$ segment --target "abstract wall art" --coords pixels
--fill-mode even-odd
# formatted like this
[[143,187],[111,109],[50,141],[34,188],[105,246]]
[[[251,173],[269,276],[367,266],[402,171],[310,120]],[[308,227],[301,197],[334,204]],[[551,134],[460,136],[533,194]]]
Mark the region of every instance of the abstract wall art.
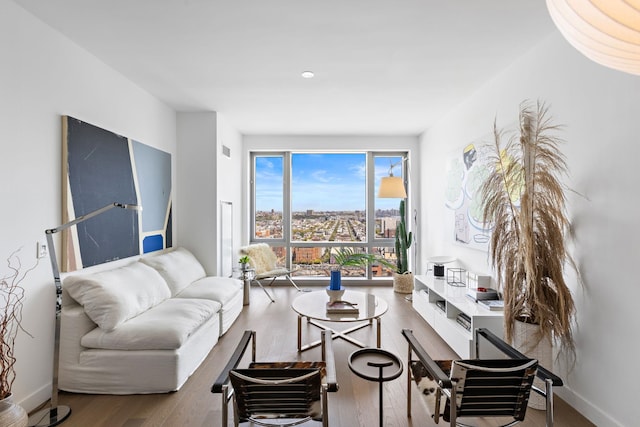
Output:
[[171,154],[165,152],[69,116],[62,116],[63,148],[63,224],[114,202],[142,206],[142,211],[119,209],[113,209],[66,230],[62,237],[62,271],[71,271],[123,258],[163,249],[172,246]]
[[488,137],[471,142],[453,154],[448,164],[447,177],[447,186],[445,190],[445,206],[452,211],[453,215],[452,221],[454,242],[467,247],[487,251],[490,237],[490,230],[482,219],[482,204],[480,188],[488,173],[488,151],[489,147],[486,142]]

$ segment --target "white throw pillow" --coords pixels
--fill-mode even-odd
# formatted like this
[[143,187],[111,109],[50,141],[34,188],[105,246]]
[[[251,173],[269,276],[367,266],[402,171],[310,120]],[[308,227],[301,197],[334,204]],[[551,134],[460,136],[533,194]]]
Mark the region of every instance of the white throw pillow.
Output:
[[205,270],[193,254],[186,249],[181,247],[172,251],[158,255],[149,256],[141,259],[140,261],[156,269],[163,277],[171,290],[173,297],[175,295],[195,281],[200,279],[206,276]]
[[101,328],[107,330],[112,330],[125,321],[136,316],[172,296],[170,290],[163,278],[155,269],[138,262],[136,262],[119,268],[86,275],[69,276],[64,281],[64,287],[71,297],[82,305],[89,318]]

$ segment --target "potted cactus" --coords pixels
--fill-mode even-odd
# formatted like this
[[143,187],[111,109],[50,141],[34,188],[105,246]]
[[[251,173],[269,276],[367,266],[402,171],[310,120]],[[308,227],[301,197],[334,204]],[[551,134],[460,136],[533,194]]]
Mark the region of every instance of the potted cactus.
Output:
[[400,200],[400,221],[397,223],[395,235],[395,248],[397,261],[396,264],[396,271],[394,274],[394,291],[400,293],[411,293],[413,289],[413,274],[409,271],[408,260],[408,250],[412,243],[412,232],[407,232],[405,208],[406,200]]

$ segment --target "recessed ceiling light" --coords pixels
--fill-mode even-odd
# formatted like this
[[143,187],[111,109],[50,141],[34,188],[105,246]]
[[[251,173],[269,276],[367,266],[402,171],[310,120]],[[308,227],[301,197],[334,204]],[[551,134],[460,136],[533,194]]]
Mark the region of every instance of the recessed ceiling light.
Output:
[[311,71],[303,71],[301,74],[302,77],[308,79],[312,78],[314,77],[314,73]]

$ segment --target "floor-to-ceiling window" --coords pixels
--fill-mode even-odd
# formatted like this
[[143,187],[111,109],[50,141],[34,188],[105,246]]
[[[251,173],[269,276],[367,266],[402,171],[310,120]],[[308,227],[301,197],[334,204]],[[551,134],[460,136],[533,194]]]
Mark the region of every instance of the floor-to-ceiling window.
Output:
[[[399,218],[399,199],[385,199],[376,197],[381,177],[388,176],[392,164],[395,176],[405,177],[406,152],[255,152],[251,154],[251,242],[268,242],[283,264],[297,267],[296,276],[315,277],[328,277],[337,250],[344,248],[373,253],[395,263],[394,243],[396,223]],[[374,263],[367,268],[355,267],[343,268],[343,276],[352,277],[371,278],[391,276],[391,270],[378,263]]]

